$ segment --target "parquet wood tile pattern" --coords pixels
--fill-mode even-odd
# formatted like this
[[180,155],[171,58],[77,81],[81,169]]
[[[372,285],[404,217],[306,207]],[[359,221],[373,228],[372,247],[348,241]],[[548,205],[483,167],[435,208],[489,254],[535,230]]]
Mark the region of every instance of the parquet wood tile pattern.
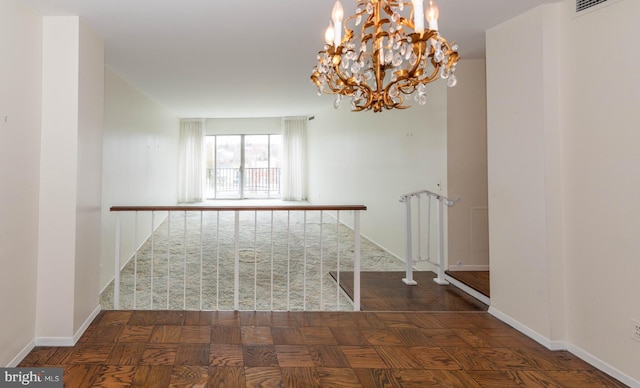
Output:
[[65,387],[389,387],[427,387],[431,386],[468,387],[524,386],[537,387],[624,387],[620,383],[567,352],[552,352],[484,312],[254,312],[102,311],[74,347],[38,347],[28,354],[19,366],[24,367],[46,366],[64,368]]

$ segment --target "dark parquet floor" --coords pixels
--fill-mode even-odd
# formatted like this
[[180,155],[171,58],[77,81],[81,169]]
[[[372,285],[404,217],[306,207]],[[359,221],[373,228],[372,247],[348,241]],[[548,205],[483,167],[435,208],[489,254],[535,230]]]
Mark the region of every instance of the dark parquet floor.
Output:
[[102,311],[74,347],[37,347],[21,362],[20,367],[63,367],[65,387],[400,387],[493,387],[502,386],[565,387],[619,387],[624,386],[566,351],[554,352],[548,350],[485,312],[210,312],[180,311]]
[[490,278],[489,271],[446,271],[446,274],[474,289],[484,295],[490,298]]
[[[21,363],[20,367],[62,367],[65,388],[84,387],[431,387],[494,387],[517,386],[546,387],[624,387],[622,384],[566,351],[550,351],[487,313],[487,306],[450,286],[439,286],[432,281],[433,273],[416,273],[417,286],[404,286],[401,273],[381,275],[362,273],[362,309],[377,311],[345,312],[119,311],[101,311],[74,347],[35,347]],[[349,292],[349,278],[353,282],[352,274],[341,273],[342,287]]]
[[[434,272],[414,272],[413,276],[418,284],[414,286],[407,286],[401,280],[406,276],[405,272],[361,272],[361,311],[487,311],[488,306],[451,285],[439,285],[432,280],[437,276]],[[353,299],[353,272],[341,272],[339,284],[349,297]],[[336,279],[336,272],[331,272],[331,276]]]

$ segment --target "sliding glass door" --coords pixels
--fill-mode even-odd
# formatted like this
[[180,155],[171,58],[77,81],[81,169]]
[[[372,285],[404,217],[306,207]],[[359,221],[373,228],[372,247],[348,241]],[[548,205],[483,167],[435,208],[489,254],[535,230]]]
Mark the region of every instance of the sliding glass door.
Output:
[[207,198],[217,199],[272,198],[279,198],[281,194],[280,186],[282,143],[282,135],[216,135],[207,137],[206,141],[207,157]]

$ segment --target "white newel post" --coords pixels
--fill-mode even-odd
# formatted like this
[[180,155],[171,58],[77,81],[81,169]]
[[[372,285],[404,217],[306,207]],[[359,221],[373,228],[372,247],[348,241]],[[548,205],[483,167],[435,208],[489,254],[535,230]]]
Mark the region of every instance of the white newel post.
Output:
[[438,284],[445,285],[450,283],[444,278],[445,272],[444,241],[444,227],[443,223],[444,203],[446,199],[441,197],[437,197],[439,203],[438,204],[438,272],[437,277],[433,280]]
[[413,269],[412,246],[412,230],[411,207],[411,196],[405,196],[406,214],[406,277],[401,280],[407,285],[417,285],[417,282],[413,278]]

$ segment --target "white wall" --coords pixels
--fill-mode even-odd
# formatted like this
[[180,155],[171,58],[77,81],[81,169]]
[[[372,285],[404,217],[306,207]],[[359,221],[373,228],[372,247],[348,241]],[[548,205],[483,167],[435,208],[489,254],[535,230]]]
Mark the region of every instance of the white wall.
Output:
[[[404,233],[404,207],[398,200],[402,194],[422,189],[436,190],[437,184],[441,184],[443,195],[447,193],[446,148],[447,137],[446,98],[446,86],[443,81],[430,85],[428,105],[422,106],[415,103],[407,110],[384,111],[380,113],[366,112],[351,112],[347,103],[339,110],[333,109],[331,99],[327,98],[327,110],[315,113],[315,119],[310,121],[308,128],[309,201],[315,204],[364,204],[369,209],[362,214],[362,233],[400,258],[405,256]],[[345,221],[352,223],[352,217],[344,216]]]
[[[551,123],[547,129],[545,118],[545,86],[553,89],[554,85],[546,85],[545,71],[541,58],[553,61],[552,39],[547,39],[541,27],[552,10],[550,5],[521,15],[487,32],[488,153],[488,182],[489,198],[492,308],[507,314],[546,338],[552,338],[550,323],[550,258],[548,250],[548,228],[546,215],[547,193],[560,193],[559,187],[548,187],[546,165],[552,151],[546,148],[546,131],[559,131],[558,123]],[[559,175],[559,169],[549,173]]]
[[0,4],[0,45],[3,51],[0,63],[0,139],[0,216],[0,309],[2,317],[0,321],[0,366],[14,366],[22,357],[15,357],[32,346],[35,331],[38,218],[38,203],[39,181],[42,63],[42,19],[16,0],[2,0]]
[[228,119],[212,118],[206,119],[205,126],[207,135],[249,134],[278,134],[282,133],[282,120],[279,116],[274,118],[242,118]]
[[[637,20],[640,13],[640,1],[624,0],[577,18],[571,18],[571,2],[564,1],[560,14],[562,38],[561,44],[562,116],[564,164],[567,272],[567,335],[570,343],[633,377],[640,387],[640,343],[631,339],[631,318],[640,322],[640,259],[640,203],[637,198],[640,191],[640,109],[640,52],[637,41],[640,30]],[[599,49],[606,49],[602,61],[596,60]],[[603,32],[595,34],[594,27]]]
[[[114,275],[115,229],[115,215],[109,212],[109,207],[117,205],[177,205],[177,185],[179,122],[178,117],[150,99],[107,68],[105,72],[105,94],[102,199],[102,232],[100,286],[101,290],[110,282]],[[133,240],[134,236],[133,227],[135,221],[133,214],[122,213],[122,227],[121,256],[122,264],[129,259],[135,250],[151,233],[151,220],[149,215],[139,214],[137,240]],[[161,219],[161,215],[157,215],[156,226]]]
[[78,330],[87,318],[98,305],[99,281],[99,264],[101,233],[102,156],[104,93],[104,46],[100,37],[80,22],[79,61],[79,84],[78,147],[76,222],[75,298],[74,315],[74,333]]
[[99,152],[102,140],[102,124],[104,51],[101,39],[80,23],[79,17],[43,17],[42,125],[40,171],[37,310],[36,319],[36,345],[70,345],[76,340],[98,309],[97,289],[100,222],[99,214],[101,169]]
[[542,6],[488,31],[487,36],[488,148],[492,312],[516,325],[549,346],[566,348],[630,385],[640,386],[640,342],[631,340],[631,318],[640,321],[640,282],[636,279],[640,273],[638,226],[640,204],[636,199],[640,186],[638,171],[640,161],[637,102],[640,98],[640,57],[635,40],[640,28],[635,20],[640,11],[640,1],[620,1],[577,18],[572,15],[573,0],[566,0],[559,4]]
[[38,279],[38,296],[36,336],[44,338],[71,338],[73,334],[75,251],[78,145],[79,19],[75,17],[43,17],[43,68],[41,162]]
[[449,196],[453,199],[459,198],[462,200],[448,209],[448,261],[450,270],[488,270],[489,263],[487,191],[487,158],[486,91],[485,63],[484,59],[476,60],[463,60],[459,62],[456,71],[461,82],[447,91],[447,179]]

